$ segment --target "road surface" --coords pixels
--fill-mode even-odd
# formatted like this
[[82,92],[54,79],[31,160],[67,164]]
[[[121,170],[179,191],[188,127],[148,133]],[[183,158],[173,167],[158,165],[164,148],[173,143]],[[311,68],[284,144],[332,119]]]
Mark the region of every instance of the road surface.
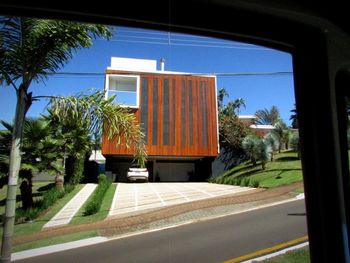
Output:
[[298,200],[280,205],[210,220],[145,234],[114,240],[99,244],[21,260],[16,262],[56,263],[83,262],[153,262],[220,262],[237,257],[303,236],[307,234],[304,200]]

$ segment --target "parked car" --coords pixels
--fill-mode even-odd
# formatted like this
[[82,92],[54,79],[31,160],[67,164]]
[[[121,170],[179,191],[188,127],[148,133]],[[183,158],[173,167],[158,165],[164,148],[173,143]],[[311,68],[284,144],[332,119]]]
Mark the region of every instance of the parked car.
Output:
[[140,181],[148,182],[149,174],[147,170],[147,168],[143,168],[135,166],[131,166],[128,171],[127,174],[127,178],[129,182],[133,182]]

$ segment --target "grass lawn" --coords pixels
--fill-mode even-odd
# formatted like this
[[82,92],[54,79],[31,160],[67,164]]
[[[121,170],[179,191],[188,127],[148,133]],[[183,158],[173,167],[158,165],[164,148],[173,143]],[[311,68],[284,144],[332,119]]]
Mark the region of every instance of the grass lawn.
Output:
[[270,188],[288,184],[300,181],[302,181],[302,176],[301,161],[297,158],[297,154],[293,152],[287,151],[288,152],[283,152],[274,156],[274,161],[266,163],[266,169],[262,171],[261,165],[254,166],[248,161],[241,164],[228,171],[221,176],[209,179],[212,183],[222,183],[229,184],[234,178],[239,179],[252,181],[259,182],[259,187]]
[[282,255],[263,261],[261,262],[268,263],[304,263],[311,262],[310,259],[309,249],[307,248],[301,248],[303,249],[299,249],[288,252],[286,254]]
[[97,213],[93,215],[85,216],[83,215],[85,208],[86,205],[92,197],[92,194],[90,197],[80,209],[77,213],[73,218],[70,224],[79,224],[96,222],[105,219],[107,216],[112,203],[117,184],[112,184],[107,191],[102,202],[100,211]]
[[[15,226],[14,231],[14,235],[17,236],[25,235],[37,232],[41,230],[44,224],[50,220],[78,191],[80,191],[84,184],[78,184],[74,190],[61,199],[59,199],[57,203],[50,208],[46,213],[29,223],[17,224]],[[2,236],[2,226],[0,229],[0,233]]]
[[[33,193],[34,201],[39,198],[43,195],[43,193],[47,191],[47,189],[54,185],[54,182],[34,182],[33,185],[32,189]],[[3,214],[5,211],[5,206],[7,191],[7,185],[6,185],[1,189],[0,190],[0,214]],[[21,200],[20,193],[19,184],[17,188],[17,195],[16,200],[17,198],[16,207],[22,206],[21,205]]]

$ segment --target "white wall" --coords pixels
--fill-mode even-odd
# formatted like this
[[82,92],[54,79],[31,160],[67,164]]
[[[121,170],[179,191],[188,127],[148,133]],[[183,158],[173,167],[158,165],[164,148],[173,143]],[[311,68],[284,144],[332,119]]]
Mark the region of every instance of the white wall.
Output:
[[110,69],[120,70],[131,71],[139,71],[143,72],[144,71],[148,72],[152,72],[157,70],[157,62],[156,60],[136,59],[128,58],[116,57],[112,57],[111,60],[111,65]]

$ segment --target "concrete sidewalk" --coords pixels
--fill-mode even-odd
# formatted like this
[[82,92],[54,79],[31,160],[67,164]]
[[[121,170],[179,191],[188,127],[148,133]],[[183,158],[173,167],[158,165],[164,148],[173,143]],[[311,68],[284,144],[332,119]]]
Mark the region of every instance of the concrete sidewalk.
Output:
[[60,210],[50,221],[48,221],[43,227],[44,229],[47,228],[63,226],[68,224],[93,192],[97,186],[97,184],[87,184]]

